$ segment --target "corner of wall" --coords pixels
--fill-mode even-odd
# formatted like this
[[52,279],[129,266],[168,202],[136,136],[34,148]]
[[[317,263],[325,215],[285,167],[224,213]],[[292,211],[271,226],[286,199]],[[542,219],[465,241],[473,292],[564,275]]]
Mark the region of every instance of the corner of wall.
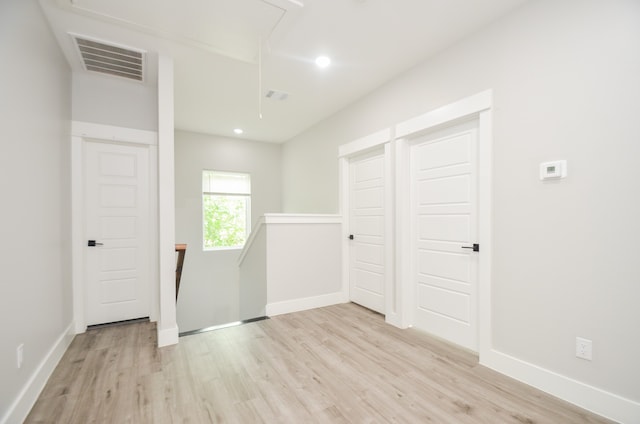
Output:
[[158,114],[159,118],[158,135],[158,226],[159,292],[158,343],[159,347],[178,343],[178,331],[176,313],[175,274],[175,201],[174,152],[174,98],[173,94],[174,80],[173,60],[166,56],[158,56]]
[[311,309],[318,308],[344,303],[348,303],[349,300],[345,298],[342,291],[338,292],[317,296],[304,298],[278,302],[270,303],[266,305],[266,316],[273,316],[302,311]]
[[170,328],[162,329],[158,326],[157,333],[157,344],[159,348],[167,346],[174,345],[178,343],[179,335],[179,330],[177,325]]
[[71,322],[51,347],[21,390],[14,402],[13,402],[4,416],[0,418],[0,424],[16,423],[20,423],[25,420],[51,375],[64,354],[75,337],[75,323]]
[[640,403],[622,397],[533,364],[527,362],[493,349],[489,349],[480,356],[480,364],[529,385],[569,402],[594,413],[621,423],[635,423],[640,422]]

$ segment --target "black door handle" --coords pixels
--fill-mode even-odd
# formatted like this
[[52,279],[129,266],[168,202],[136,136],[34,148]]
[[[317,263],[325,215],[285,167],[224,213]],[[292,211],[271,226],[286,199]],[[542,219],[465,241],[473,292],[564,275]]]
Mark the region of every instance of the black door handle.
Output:
[[352,233],[350,236],[349,234],[349,239],[352,240],[354,239],[354,235]]
[[475,243],[471,246],[463,246],[460,248],[467,249],[471,249],[475,252],[479,252],[479,244],[477,243]]
[[88,245],[89,247],[102,246],[103,244],[104,243],[97,242],[94,240],[88,240]]

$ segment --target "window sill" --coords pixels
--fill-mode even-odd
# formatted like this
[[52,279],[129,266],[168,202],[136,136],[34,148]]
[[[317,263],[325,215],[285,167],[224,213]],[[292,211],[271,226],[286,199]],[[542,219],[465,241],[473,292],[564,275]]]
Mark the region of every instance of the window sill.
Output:
[[207,248],[203,248],[203,252],[211,252],[230,251],[240,251],[242,250],[244,246],[238,246],[234,247],[227,247]]

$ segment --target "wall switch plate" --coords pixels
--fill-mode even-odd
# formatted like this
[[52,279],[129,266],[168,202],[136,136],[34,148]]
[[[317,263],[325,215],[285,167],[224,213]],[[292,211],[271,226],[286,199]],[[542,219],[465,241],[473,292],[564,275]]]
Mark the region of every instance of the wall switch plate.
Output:
[[576,337],[576,357],[587,360],[592,360],[592,341],[584,338]]
[[23,358],[24,344],[21,344],[17,347],[16,352],[16,364],[18,369],[21,368],[21,367],[23,363]]

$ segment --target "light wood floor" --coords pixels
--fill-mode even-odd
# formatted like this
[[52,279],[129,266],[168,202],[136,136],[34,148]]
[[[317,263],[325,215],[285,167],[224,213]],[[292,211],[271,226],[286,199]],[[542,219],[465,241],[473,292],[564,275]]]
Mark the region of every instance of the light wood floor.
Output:
[[154,323],[139,323],[93,330],[76,337],[28,417],[26,423],[198,423],[220,422],[239,423],[519,423],[603,423],[607,421],[478,365],[476,356],[413,330],[400,330],[385,324],[381,316],[352,303],[281,316],[241,326],[180,338],[180,345],[157,349]]

